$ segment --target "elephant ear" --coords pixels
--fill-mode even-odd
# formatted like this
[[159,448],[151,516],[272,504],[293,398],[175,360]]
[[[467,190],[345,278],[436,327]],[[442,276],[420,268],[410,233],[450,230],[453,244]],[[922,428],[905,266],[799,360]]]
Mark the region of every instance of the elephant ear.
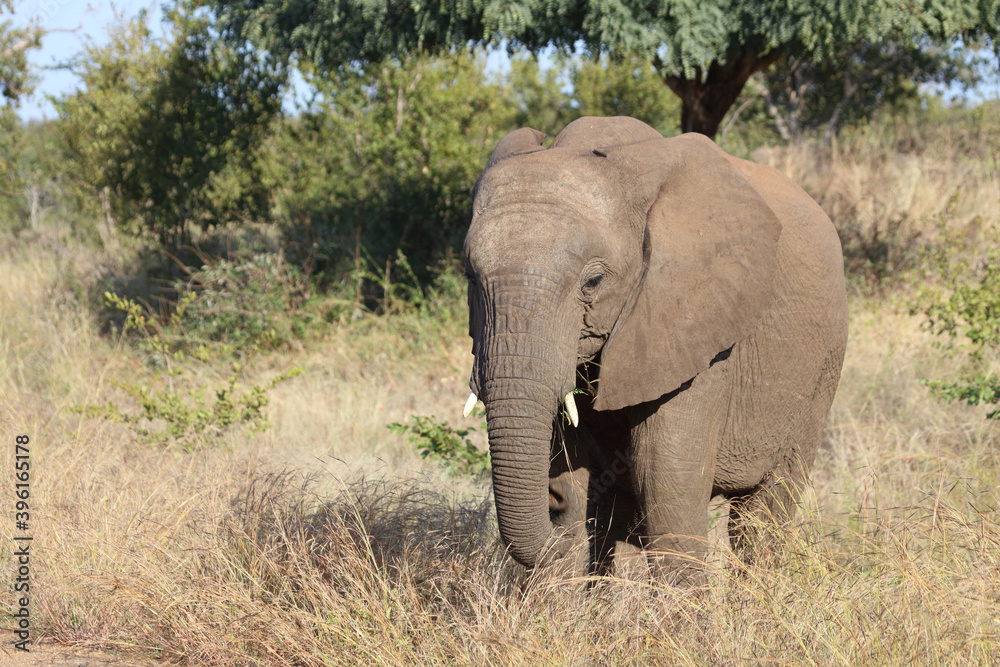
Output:
[[607,411],[658,399],[707,369],[716,357],[750,334],[770,301],[781,225],[774,213],[718,147],[703,135],[689,134],[673,138],[653,140],[631,147],[632,158],[636,161],[639,198],[649,202],[644,239],[644,273],[631,305],[627,304],[603,348],[595,409]]

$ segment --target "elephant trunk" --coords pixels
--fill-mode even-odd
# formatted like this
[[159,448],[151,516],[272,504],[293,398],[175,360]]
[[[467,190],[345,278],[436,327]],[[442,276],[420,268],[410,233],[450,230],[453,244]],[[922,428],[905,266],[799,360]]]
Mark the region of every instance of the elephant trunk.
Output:
[[[492,474],[499,529],[504,543],[513,558],[528,567],[536,566],[551,531],[548,502],[549,488],[549,455],[554,413],[547,400],[544,404],[532,399],[512,397],[506,399],[492,398],[486,402],[486,407],[492,465]],[[505,392],[502,382],[489,388],[494,392]]]
[[480,363],[482,398],[486,408],[495,498],[500,534],[512,557],[529,568],[538,565],[540,561],[559,558],[568,546],[563,539],[547,545],[553,529],[549,511],[549,482],[550,456],[554,426],[562,396],[572,387],[575,375],[577,329],[567,325],[560,326],[559,321],[566,318],[540,316],[537,312],[528,321],[515,319],[514,313],[500,312],[494,322],[507,322],[507,327],[487,333]]

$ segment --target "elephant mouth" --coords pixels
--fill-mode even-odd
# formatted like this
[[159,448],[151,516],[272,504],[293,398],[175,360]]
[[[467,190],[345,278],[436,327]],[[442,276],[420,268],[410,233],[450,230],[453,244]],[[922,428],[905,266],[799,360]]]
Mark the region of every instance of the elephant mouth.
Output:
[[599,355],[608,337],[608,334],[595,334],[584,331],[581,335],[578,345],[578,365],[594,361]]

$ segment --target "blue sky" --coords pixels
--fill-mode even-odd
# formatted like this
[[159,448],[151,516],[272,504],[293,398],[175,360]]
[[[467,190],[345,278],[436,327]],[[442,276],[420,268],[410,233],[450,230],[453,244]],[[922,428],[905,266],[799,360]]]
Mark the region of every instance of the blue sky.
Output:
[[54,118],[56,114],[45,95],[57,95],[71,92],[77,88],[79,79],[69,72],[55,68],[79,52],[89,38],[99,44],[107,42],[106,27],[113,22],[116,11],[131,17],[146,8],[151,16],[150,26],[156,33],[160,31],[160,2],[156,0],[119,0],[113,4],[109,1],[94,0],[87,2],[80,0],[15,0],[13,23],[19,27],[35,20],[45,30],[70,30],[81,27],[73,32],[52,32],[42,37],[42,49],[29,51],[29,59],[39,69],[40,80],[33,96],[22,103],[18,113],[23,119]]

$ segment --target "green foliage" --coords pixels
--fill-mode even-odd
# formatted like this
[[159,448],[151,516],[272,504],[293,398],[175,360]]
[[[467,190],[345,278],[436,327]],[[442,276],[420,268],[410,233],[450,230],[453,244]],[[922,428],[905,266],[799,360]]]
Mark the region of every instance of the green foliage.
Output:
[[[453,475],[480,478],[490,472],[490,454],[477,448],[467,436],[476,428],[455,429],[443,421],[439,422],[432,417],[418,415],[411,417],[409,424],[391,423],[387,428],[396,433],[408,436],[409,441],[420,451],[421,456],[442,462]],[[482,411],[478,409],[473,411],[473,416],[482,416]],[[485,421],[481,428],[485,430]]]
[[176,291],[182,296],[178,309],[183,304],[187,338],[194,339],[225,343],[235,349],[263,345],[274,347],[286,344],[293,338],[305,336],[308,320],[300,308],[310,296],[311,287],[298,268],[285,262],[281,254],[259,253],[242,260],[209,260],[198,270],[192,272],[186,281],[175,283]]
[[87,207],[79,207],[73,182],[67,176],[72,167],[64,162],[60,153],[61,148],[56,123],[40,121],[20,122],[12,109],[0,110],[0,228],[15,231],[30,230],[37,231],[50,222],[66,223],[79,238],[96,238],[99,231],[94,225],[99,209],[96,197]]
[[495,0],[480,1],[466,0],[446,4],[424,3],[413,0],[387,0],[376,3],[335,0],[311,0],[307,2],[268,0],[251,4],[222,0],[214,3],[227,39],[235,41],[250,40],[273,53],[330,70],[355,60],[376,61],[421,50],[440,51],[473,43],[498,45],[505,40],[511,45],[536,49],[551,43],[571,51],[581,39],[590,53],[659,55],[666,70],[691,77],[716,61],[753,46],[760,53],[789,45],[823,54],[846,36],[877,32],[901,21],[930,30],[953,33],[974,28],[989,20],[996,29],[995,7],[968,0],[948,4],[928,2],[916,12],[899,0],[870,0],[847,7],[834,0],[757,0],[753,2],[693,2],[685,0],[653,5],[629,1],[614,3],[581,3],[569,6],[562,0],[529,0],[513,5]]
[[260,348],[259,342],[245,353],[243,361],[233,361],[227,378],[212,390],[204,386],[182,389],[182,381],[196,365],[205,365],[218,357],[221,352],[204,345],[192,345],[185,332],[184,323],[188,312],[197,299],[195,292],[186,292],[166,322],[162,323],[145,307],[133,300],[108,291],[105,295],[107,303],[123,313],[122,339],[132,340],[144,355],[151,371],[145,382],[116,381],[112,383],[131,397],[139,407],[138,411],[125,412],[112,400],[103,405],[78,406],[73,410],[90,418],[99,418],[128,425],[143,441],[160,446],[179,445],[190,451],[204,445],[217,444],[225,433],[236,427],[246,427],[252,434],[270,427],[263,412],[268,403],[267,393],[278,384],[300,374],[302,370],[296,366],[279,374],[264,384],[254,384],[244,388],[245,374],[252,358]]
[[[215,444],[231,427],[244,426],[252,433],[263,431],[271,426],[261,410],[268,405],[267,393],[278,384],[301,373],[301,369],[296,367],[279,374],[263,385],[252,385],[242,392],[236,387],[241,377],[241,366],[234,364],[232,374],[222,386],[212,391],[212,398],[206,399],[206,389],[190,390],[185,394],[169,389],[152,389],[144,385],[114,381],[113,385],[125,391],[138,404],[139,412],[125,413],[112,401],[100,406],[77,407],[73,410],[90,418],[98,418],[129,425],[139,437],[148,443],[161,446],[180,445],[190,452],[205,444]],[[152,430],[149,424],[161,424],[159,428]]]
[[519,107],[518,90],[538,89],[538,65],[524,65],[504,81],[485,74],[485,56],[457,53],[435,58],[420,55],[406,60],[339,68],[325,76],[309,76],[317,94],[297,116],[284,121],[261,155],[263,185],[273,192],[272,218],[281,222],[287,239],[317,255],[317,270],[340,276],[358,272],[367,256],[375,267],[385,267],[401,248],[421,279],[429,277],[428,267],[462,246],[472,187],[492,149],[508,130],[514,129]]
[[295,0],[263,0],[253,3],[219,0],[213,2],[224,38],[232,44],[253,43],[263,51],[289,61],[307,62],[321,71],[334,71],[350,62],[379,62],[389,57],[403,57],[419,51],[442,52],[465,48],[468,44],[524,46],[536,52],[550,43],[570,53],[582,42],[586,52],[624,58],[634,55],[655,65],[661,77],[683,101],[681,128],[713,134],[749,77],[784,56],[813,60],[836,59],[845,46],[863,41],[879,44],[885,35],[904,36],[909,45],[928,40],[946,42],[996,36],[1000,27],[999,0],[920,0],[866,0],[850,3],[834,0],[672,1],[652,4],[633,1],[584,3],[561,0],[526,0],[513,4],[500,0],[459,0],[447,3],[429,3],[416,0]]
[[[99,196],[107,197],[107,189],[116,191],[116,176],[125,165],[118,160],[134,147],[136,125],[143,108],[144,97],[154,88],[167,63],[167,55],[164,47],[153,40],[145,14],[141,13],[129,22],[120,16],[108,32],[109,41],[104,47],[90,41],[71,65],[71,69],[81,78],[83,85],[80,91],[54,102],[60,118],[58,128],[61,137],[62,151],[72,175],[78,208],[96,213],[99,209]],[[115,197],[114,209],[120,210],[126,207]]]
[[[940,335],[946,334],[953,338],[961,334],[971,346],[973,359],[981,360],[985,348],[1000,346],[1000,261],[1000,251],[993,251],[984,259],[982,268],[974,271],[964,262],[960,268],[949,266],[943,270],[945,280],[952,292],[945,298],[929,304],[925,310],[931,331]],[[973,273],[973,281],[969,283],[958,283],[958,276]]]
[[942,346],[966,354],[969,369],[956,381],[934,380],[926,382],[933,393],[949,400],[963,401],[970,405],[987,405],[993,407],[986,417],[1000,420],[1000,378],[995,364],[1000,363],[1000,232],[993,231],[991,248],[983,256],[968,252],[966,235],[942,230],[943,242],[928,252],[939,279],[939,284],[923,287],[910,306],[911,314],[922,313],[926,318],[926,328],[943,339]]
[[916,43],[899,34],[882,36],[877,42],[866,39],[845,46],[820,61],[803,57],[783,57],[763,75],[754,92],[773,118],[781,138],[787,142],[802,138],[804,133],[825,128],[824,139],[828,143],[839,131],[840,127],[869,121],[882,108],[897,109],[918,103],[920,86],[929,83],[961,83],[966,86],[976,85],[983,64],[971,48],[950,45],[942,46],[929,42]]
[[356,294],[356,304],[360,305],[365,296],[364,285],[378,287],[380,296],[371,303],[371,309],[383,314],[396,313],[401,309],[414,310],[423,316],[429,316],[429,295],[422,286],[409,261],[401,250],[397,250],[395,261],[387,260],[383,271],[367,252],[367,258],[359,262],[357,270],[351,274],[351,278],[358,286]]
[[987,419],[1000,419],[1000,378],[980,373],[967,375],[961,381],[951,382],[939,380],[929,381],[925,383],[935,395],[947,400],[965,402],[968,406],[985,405],[992,405],[997,408],[987,413]]
[[[511,59],[509,74],[503,82],[505,88],[507,103],[516,106],[516,113],[510,129],[528,126],[544,132],[553,138],[562,128],[581,114],[579,109],[574,107],[574,100],[565,92],[566,58],[557,58],[555,65],[544,70],[540,68],[538,60],[534,55],[522,55]],[[570,82],[576,87],[571,69],[568,73]]]
[[22,98],[30,93],[33,87],[33,78],[27,54],[30,49],[39,47],[42,31],[34,25],[19,29],[14,28],[12,20],[3,14],[14,14],[14,0],[0,0],[0,109],[16,104]]
[[[133,335],[139,349],[147,355],[147,363],[155,367],[164,367],[170,376],[176,376],[181,372],[173,368],[173,361],[183,361],[188,355],[182,348],[186,338],[181,330],[182,322],[186,309],[197,296],[192,292],[182,298],[164,326],[141,304],[131,299],[121,297],[113,292],[105,292],[104,296],[107,305],[123,313],[122,336]],[[209,353],[204,348],[195,353],[198,358],[205,359]]]
[[24,204],[22,196],[24,185],[19,163],[19,158],[23,150],[23,132],[14,109],[0,106],[0,226],[9,227],[13,221],[24,217]]
[[32,72],[27,58],[28,50],[40,46],[40,32],[34,27],[15,29],[12,20],[4,14],[15,12],[12,0],[0,0],[0,222],[5,225],[22,214],[21,196],[24,186],[19,160],[23,147],[23,133],[14,109],[21,99],[31,92],[33,81]]
[[110,31],[110,41],[102,47],[91,41],[72,69],[84,83],[81,91],[57,101],[66,154],[76,169],[83,196],[113,193],[110,201],[115,213],[135,235],[147,231],[162,242],[176,246],[190,241],[192,228],[207,229],[242,216],[263,216],[267,210],[267,194],[255,169],[256,152],[274,115],[279,111],[283,73],[264,56],[254,56],[216,40],[207,19],[184,6],[169,13],[173,33],[169,44],[159,44],[152,38],[144,12],[129,22],[121,18]]
[[652,66],[645,60],[632,57],[627,59],[617,60],[603,58],[599,60],[589,59],[574,63],[571,69],[571,78],[573,85],[573,97],[578,101],[578,111],[581,116],[632,116],[650,125],[666,136],[672,136],[680,133],[679,120],[680,102],[663,83]]

